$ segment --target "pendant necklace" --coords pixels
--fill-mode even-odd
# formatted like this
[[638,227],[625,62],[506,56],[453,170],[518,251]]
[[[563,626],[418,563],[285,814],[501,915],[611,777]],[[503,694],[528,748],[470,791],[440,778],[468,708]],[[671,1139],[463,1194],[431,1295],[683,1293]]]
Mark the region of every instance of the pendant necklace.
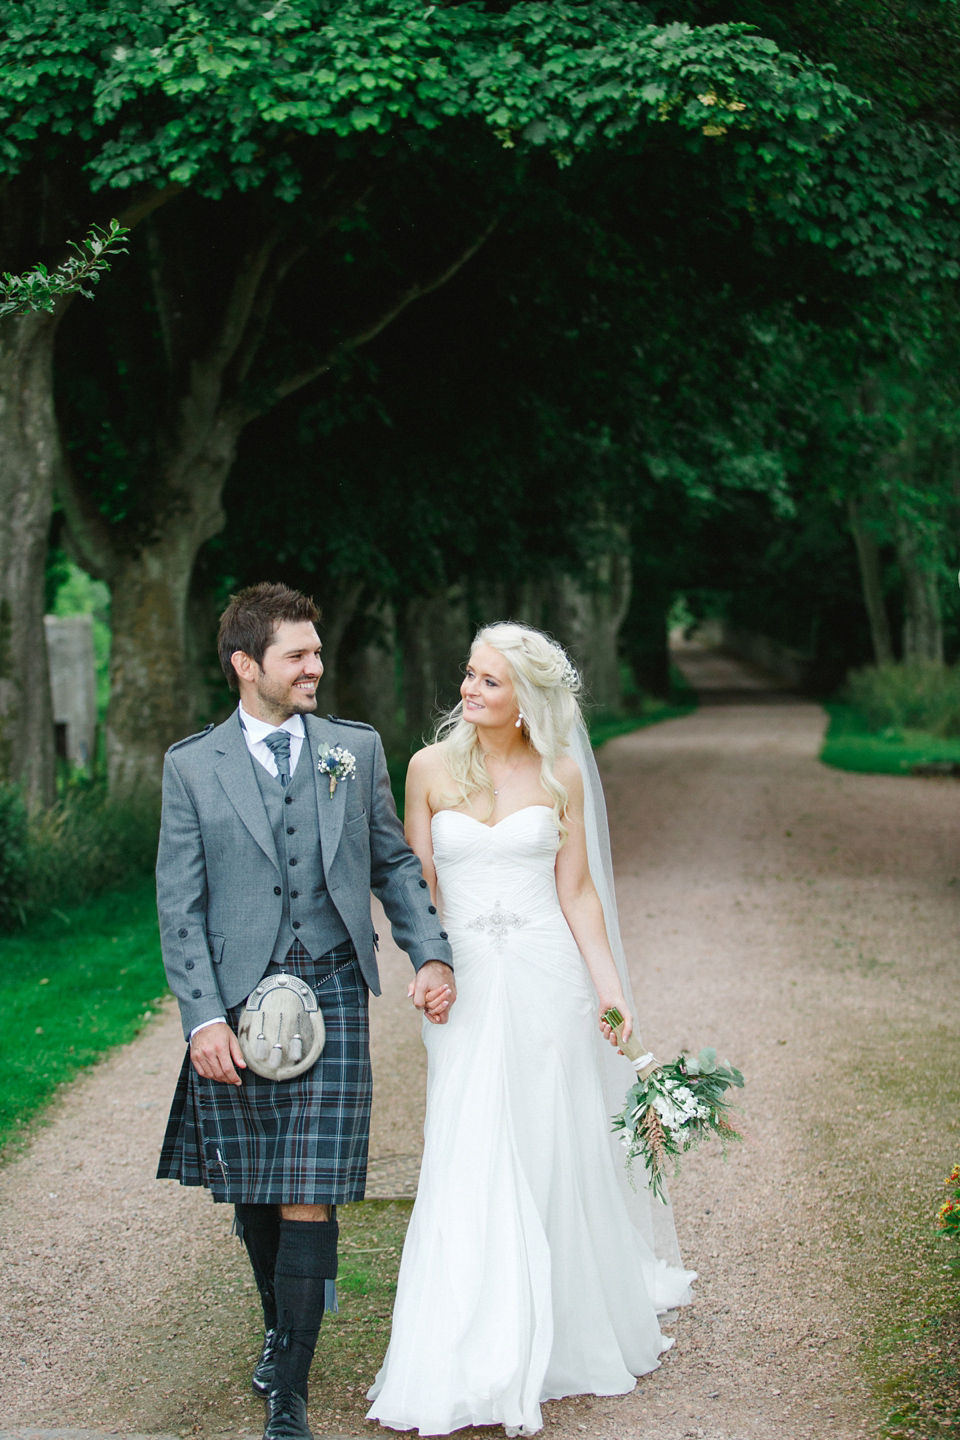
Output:
[[500,785],[494,788],[493,793],[496,798],[499,794],[500,790],[507,784],[519,767],[519,766],[523,758],[522,755],[508,774],[505,780],[501,781]]

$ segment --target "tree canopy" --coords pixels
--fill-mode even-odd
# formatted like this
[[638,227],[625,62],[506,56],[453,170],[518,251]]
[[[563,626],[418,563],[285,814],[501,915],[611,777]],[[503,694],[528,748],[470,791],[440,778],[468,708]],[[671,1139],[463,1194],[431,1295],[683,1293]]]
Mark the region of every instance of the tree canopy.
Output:
[[[24,344],[58,345],[59,424],[48,378],[29,426],[1,437],[7,485],[34,495],[32,556],[40,555],[55,486],[71,550],[112,588],[114,637],[110,762],[118,788],[150,780],[163,747],[188,724],[197,593],[213,594],[258,555],[336,582],[343,615],[480,585],[490,552],[500,581],[563,573],[595,595],[612,586],[599,554],[627,554],[648,583],[656,629],[677,589],[718,593],[718,536],[771,615],[777,575],[806,566],[819,543],[847,578],[827,588],[836,604],[858,583],[926,594],[948,551],[952,395],[928,383],[930,356],[952,354],[953,290],[960,254],[955,88],[956,4],[861,0],[843,12],[811,0],[781,6],[682,0],[668,9],[624,0],[426,5],[414,0],[314,0],[123,4],[7,0],[0,49],[0,171],[7,177],[2,236],[6,264],[56,263],[76,226],[111,213],[132,229],[131,251],[99,288],[97,306],[16,322],[0,387],[23,397]],[[30,591],[12,558],[30,547],[0,532],[0,606]],[[281,493],[307,520],[286,530],[267,502]],[[39,601],[14,628],[22,655],[39,620]],[[0,722],[22,703],[0,685]],[[946,19],[938,49],[933,15]]]

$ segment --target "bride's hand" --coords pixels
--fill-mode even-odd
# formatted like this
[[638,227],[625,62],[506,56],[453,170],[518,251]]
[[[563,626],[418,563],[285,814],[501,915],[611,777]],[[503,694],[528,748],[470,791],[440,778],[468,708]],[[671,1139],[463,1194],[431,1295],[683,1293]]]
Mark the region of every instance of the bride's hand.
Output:
[[620,1042],[615,1031],[604,1018],[606,1012],[612,1008],[617,1010],[624,1017],[623,1024],[620,1028],[622,1041],[628,1039],[633,1030],[633,1018],[622,996],[618,998],[609,998],[601,997],[599,1009],[599,1022],[601,1031],[605,1037],[615,1048],[619,1048]]
[[416,1008],[422,1011],[429,1022],[442,1025],[447,1021],[450,1008],[456,999],[456,986],[452,969],[443,962],[431,961],[422,966],[408,988],[408,993]]

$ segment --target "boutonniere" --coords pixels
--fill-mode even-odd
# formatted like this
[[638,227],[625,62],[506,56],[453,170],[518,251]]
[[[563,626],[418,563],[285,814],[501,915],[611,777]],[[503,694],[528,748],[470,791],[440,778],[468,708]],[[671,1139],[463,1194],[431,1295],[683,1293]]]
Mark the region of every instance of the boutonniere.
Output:
[[331,797],[334,795],[338,782],[342,779],[352,778],[355,774],[356,762],[354,755],[342,746],[331,747],[324,743],[318,747],[319,758],[318,771],[329,778],[329,793]]

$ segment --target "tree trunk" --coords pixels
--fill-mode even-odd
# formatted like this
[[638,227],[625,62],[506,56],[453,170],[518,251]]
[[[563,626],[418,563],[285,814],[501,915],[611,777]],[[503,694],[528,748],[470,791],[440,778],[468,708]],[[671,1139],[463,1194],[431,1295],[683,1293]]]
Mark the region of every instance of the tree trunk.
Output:
[[84,567],[110,584],[112,640],[110,666],[110,698],[106,726],[108,778],[111,797],[124,801],[158,793],[165,749],[195,729],[198,689],[187,680],[192,652],[188,633],[191,579],[201,546],[222,528],[225,517],[220,500],[244,423],[242,413],[228,409],[211,418],[186,407],[178,451],[167,458],[160,487],[167,503],[157,509],[148,541],[136,545],[117,527],[111,527],[87,501],[67,466],[64,470],[61,492],[75,551]]
[[379,599],[358,610],[340,647],[337,668],[337,703],[339,711],[345,718],[357,719],[373,725],[380,735],[388,754],[397,753],[402,747],[401,707],[396,660],[399,644],[395,611],[390,602]]
[[192,731],[193,719],[186,664],[186,607],[195,549],[174,535],[118,562],[111,584],[112,603],[111,696],[107,719],[107,761],[111,797],[125,799],[156,789],[164,751],[170,744]]
[[625,549],[610,551],[592,564],[590,577],[586,583],[570,577],[561,577],[557,620],[552,628],[570,650],[582,674],[585,703],[602,711],[619,711],[623,703],[619,649],[619,633],[629,607],[631,588],[631,566],[629,554]]
[[914,538],[905,525],[900,525],[897,543],[897,550],[904,590],[903,659],[907,662],[919,660],[942,665],[944,660],[943,630],[938,572],[930,557],[921,555]]
[[879,547],[876,538],[863,524],[856,501],[851,497],[848,502],[849,521],[857,552],[864,602],[868,617],[875,661],[878,666],[893,662],[893,653],[889,622],[883,597],[879,559]]
[[451,708],[457,701],[463,665],[467,657],[472,636],[463,586],[455,585],[432,596],[412,598],[407,604],[400,620],[400,639],[403,667],[403,689],[405,728],[409,740],[424,743],[439,714]]
[[224,719],[232,707],[232,699],[220,666],[216,643],[218,627],[216,576],[208,552],[204,546],[195,564],[187,596],[185,631],[187,681],[189,692],[189,713],[197,727]]
[[341,699],[339,692],[339,654],[344,635],[355,613],[363,588],[363,581],[348,578],[341,581],[323,597],[318,632],[321,639],[324,672],[318,692],[318,710],[324,713],[339,714]]
[[125,799],[158,791],[164,754],[169,745],[194,730],[196,687],[189,683],[188,609],[193,568],[202,545],[222,528],[225,520],[220,498],[234,459],[242,423],[240,416],[220,416],[200,442],[171,466],[170,493],[183,498],[180,506],[171,505],[146,546],[110,557],[112,643],[110,672],[111,694],[106,723],[108,782],[112,798]]
[[51,696],[43,618],[46,560],[54,487],[60,463],[59,435],[53,404],[53,346],[56,318],[42,312],[0,320],[0,780],[20,782],[30,805],[50,804],[55,796],[55,766]]

